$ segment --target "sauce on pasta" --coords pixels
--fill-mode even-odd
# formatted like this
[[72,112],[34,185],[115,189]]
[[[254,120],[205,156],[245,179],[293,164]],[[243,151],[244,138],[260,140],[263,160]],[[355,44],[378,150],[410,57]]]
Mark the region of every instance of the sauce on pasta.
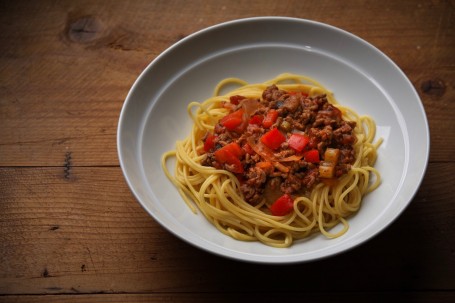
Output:
[[[215,89],[214,96],[201,103],[192,101],[188,106],[188,112],[194,123],[191,133],[185,140],[177,142],[176,149],[163,155],[162,166],[169,179],[175,184],[183,198],[194,212],[198,210],[223,233],[239,240],[260,242],[275,247],[289,247],[295,240],[307,237],[315,232],[320,232],[329,238],[339,237],[348,230],[347,217],[359,210],[363,196],[375,189],[380,184],[380,174],[373,166],[377,156],[377,149],[381,141],[373,142],[375,134],[375,124],[371,117],[358,115],[351,109],[338,104],[333,95],[313,79],[301,75],[283,74],[263,83],[249,84],[240,79],[230,78],[221,81]],[[170,157],[176,157],[175,174],[170,174],[165,161]],[[228,84],[236,84],[240,87],[226,94],[219,93]],[[343,225],[340,231],[330,232],[331,228],[339,224]]]

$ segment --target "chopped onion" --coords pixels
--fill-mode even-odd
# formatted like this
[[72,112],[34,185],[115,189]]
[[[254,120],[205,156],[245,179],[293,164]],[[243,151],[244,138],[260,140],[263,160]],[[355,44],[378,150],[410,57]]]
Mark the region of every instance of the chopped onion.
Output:
[[322,178],[334,178],[335,166],[333,163],[329,162],[321,162],[319,168],[319,176]]
[[338,149],[331,148],[327,148],[324,154],[324,161],[333,163],[335,166],[338,162],[339,156],[340,154],[340,150]]
[[250,116],[256,112],[256,110],[262,106],[258,101],[257,99],[245,99],[241,101],[240,104],[244,110],[247,115]]
[[247,137],[247,141],[251,148],[258,154],[266,160],[272,162],[286,162],[297,161],[303,158],[303,154],[294,155],[284,158],[277,158],[271,149],[266,146],[261,142],[259,141],[256,143],[252,137]]

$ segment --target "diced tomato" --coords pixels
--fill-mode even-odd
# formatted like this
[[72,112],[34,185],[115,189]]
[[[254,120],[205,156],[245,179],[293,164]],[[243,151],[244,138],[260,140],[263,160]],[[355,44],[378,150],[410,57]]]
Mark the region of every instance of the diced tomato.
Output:
[[[241,148],[237,143],[233,142],[232,142],[219,149],[215,152],[215,158],[217,153],[218,152],[222,152],[220,153],[226,152],[230,153],[239,158],[244,154]],[[223,162],[221,161],[220,161],[217,159],[218,162]]]
[[244,110],[240,109],[223,117],[220,121],[221,124],[229,130],[235,130],[235,128],[241,124],[242,124],[243,120],[243,111]]
[[263,123],[264,116],[260,115],[255,115],[251,117],[249,121],[249,124],[252,124],[261,125],[262,121]]
[[214,135],[209,133],[206,137],[204,144],[204,151],[208,152],[215,146],[214,139],[217,137]]
[[301,134],[293,133],[288,140],[288,143],[290,147],[299,152],[300,152],[306,147],[309,142],[309,137],[305,135]]
[[264,134],[261,138],[261,142],[268,147],[274,150],[279,148],[282,143],[286,141],[286,137],[276,128],[273,128],[273,129]]
[[278,117],[278,112],[274,109],[270,109],[267,113],[262,122],[262,125],[266,128],[268,128],[272,126],[276,121]]
[[235,173],[243,173],[244,171],[243,167],[240,160],[243,154],[242,149],[237,143],[233,142],[215,151],[214,156],[217,162],[221,164],[229,164],[229,170]]
[[313,149],[304,153],[304,157],[305,161],[312,163],[318,163],[320,160],[319,155],[319,151],[317,149]]
[[227,115],[220,120],[220,123],[227,129],[231,131],[235,130],[236,128],[237,127],[241,125],[243,121],[243,117],[244,111],[241,109]]
[[245,97],[243,96],[237,95],[233,95],[235,96],[230,96],[230,103],[237,105],[239,104],[241,100],[245,99]]
[[293,206],[294,202],[292,198],[289,194],[284,194],[284,195],[280,197],[272,204],[270,208],[272,215],[277,216],[283,216],[289,213],[293,210]]
[[239,174],[244,172],[244,169],[241,162],[239,158],[238,158],[234,155],[232,153],[226,152],[223,157],[225,160],[224,164],[225,164],[229,165],[225,168],[228,170],[235,173],[239,173]]

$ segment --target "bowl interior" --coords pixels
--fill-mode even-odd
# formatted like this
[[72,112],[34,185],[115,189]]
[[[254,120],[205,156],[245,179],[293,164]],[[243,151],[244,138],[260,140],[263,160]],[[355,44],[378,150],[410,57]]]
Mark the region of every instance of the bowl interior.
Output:
[[[410,167],[409,162],[413,159],[428,159],[428,126],[421,102],[409,81],[394,63],[379,51],[364,41],[348,33],[330,26],[305,20],[282,18],[253,18],[226,23],[204,30],[186,38],[170,48],[156,59],[140,76],[130,91],[121,114],[118,137],[119,156],[122,168],[129,185],[143,207],[162,225],[181,238],[201,248],[217,254],[236,259],[258,262],[279,263],[306,261],[329,256],[353,247],[372,237],[393,221],[403,210],[411,200],[419,185],[426,167],[426,163]],[[350,230],[343,237],[330,240],[321,235],[315,235],[305,240],[297,241],[292,247],[285,249],[272,248],[259,243],[238,241],[222,234],[200,214],[194,215],[183,201],[175,188],[162,171],[160,161],[163,153],[175,148],[175,142],[188,136],[192,125],[187,113],[187,105],[192,101],[202,101],[210,97],[216,84],[226,77],[237,77],[253,83],[268,80],[283,72],[289,72],[311,76],[333,92],[339,103],[354,108],[359,114],[372,116],[377,124],[377,138],[382,137],[384,141],[379,150],[379,157],[375,166],[381,173],[383,180],[380,188],[364,198],[360,211],[349,219]],[[173,163],[169,163],[170,170],[173,171]]]

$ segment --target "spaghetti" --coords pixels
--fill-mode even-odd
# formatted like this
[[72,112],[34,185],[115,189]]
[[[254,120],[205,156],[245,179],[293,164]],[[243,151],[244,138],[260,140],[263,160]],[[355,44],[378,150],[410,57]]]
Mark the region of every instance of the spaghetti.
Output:
[[[188,106],[188,113],[195,124],[187,138],[176,143],[176,149],[162,155],[162,168],[193,212],[199,211],[221,232],[236,239],[246,241],[258,241],[274,247],[290,247],[295,240],[305,238],[318,231],[329,238],[339,237],[348,231],[347,218],[359,210],[363,196],[376,189],[380,183],[380,173],[373,167],[381,140],[374,142],[375,124],[371,117],[358,115],[354,110],[338,104],[333,95],[320,84],[309,77],[286,73],[263,83],[251,84],[236,78],[226,78],[215,87],[214,96],[201,103],[192,101]],[[170,157],[177,159],[173,175],[166,165]],[[225,88],[233,84],[240,86],[226,94],[221,94]],[[335,232],[328,231],[340,223],[343,228]],[[330,139],[325,139],[327,130],[331,130]]]

